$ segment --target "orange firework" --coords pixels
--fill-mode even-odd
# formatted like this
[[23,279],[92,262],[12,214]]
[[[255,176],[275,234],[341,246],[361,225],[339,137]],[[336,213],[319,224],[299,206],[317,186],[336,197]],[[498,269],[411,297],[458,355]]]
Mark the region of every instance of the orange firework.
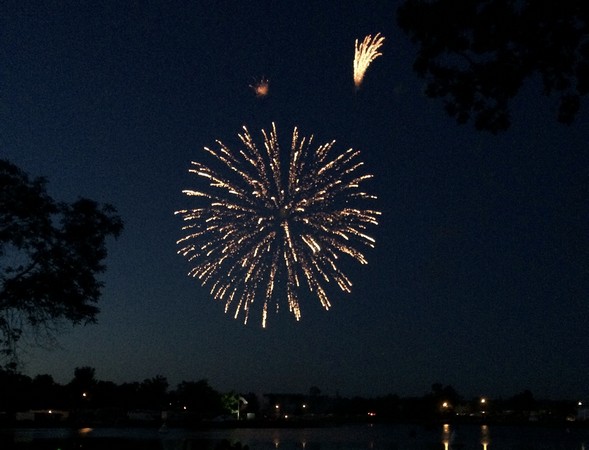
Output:
[[378,50],[384,42],[384,38],[378,32],[373,39],[371,35],[366,36],[361,44],[358,44],[358,40],[355,41],[355,55],[353,64],[354,70],[354,82],[356,87],[358,89],[363,80],[366,70],[373,60],[382,55]]
[[269,91],[269,87],[268,80],[264,77],[263,77],[258,81],[248,86],[255,92],[257,98],[258,97],[263,97],[267,96]]

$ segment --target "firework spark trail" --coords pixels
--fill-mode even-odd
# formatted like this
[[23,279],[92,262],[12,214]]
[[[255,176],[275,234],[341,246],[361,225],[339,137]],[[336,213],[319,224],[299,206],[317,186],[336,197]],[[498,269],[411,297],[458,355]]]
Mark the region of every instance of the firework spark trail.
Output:
[[378,51],[384,42],[384,37],[377,33],[373,39],[371,35],[366,36],[361,44],[359,46],[357,38],[355,42],[355,53],[353,65],[354,71],[354,83],[357,89],[358,89],[362,82],[367,69],[373,60],[382,55],[383,54]]
[[281,154],[276,128],[273,123],[270,132],[263,131],[263,147],[258,148],[245,126],[239,137],[243,146],[235,153],[218,140],[218,149],[205,148],[205,152],[215,159],[216,169],[199,162],[193,162],[189,172],[196,174],[203,184],[203,189],[182,191],[197,203],[197,208],[175,211],[186,222],[182,229],[186,235],[177,242],[181,247],[178,253],[186,257],[192,265],[188,275],[199,279],[202,285],[210,286],[210,293],[215,299],[225,302],[225,312],[235,307],[234,318],[243,313],[246,324],[252,307],[261,301],[262,325],[266,326],[270,303],[278,311],[281,298],[286,300],[290,311],[298,321],[302,317],[299,302],[300,291],[305,287],[318,298],[324,308],[329,309],[331,305],[328,294],[332,285],[344,292],[351,292],[352,283],[337,265],[343,254],[365,265],[367,261],[359,246],[374,247],[374,239],[367,234],[368,227],[376,225],[380,212],[362,207],[363,202],[377,198],[360,190],[360,185],[373,177],[359,172],[362,167],[358,151],[350,149],[338,155],[334,150],[335,141],[313,148],[313,137],[301,137],[295,127],[288,155]]

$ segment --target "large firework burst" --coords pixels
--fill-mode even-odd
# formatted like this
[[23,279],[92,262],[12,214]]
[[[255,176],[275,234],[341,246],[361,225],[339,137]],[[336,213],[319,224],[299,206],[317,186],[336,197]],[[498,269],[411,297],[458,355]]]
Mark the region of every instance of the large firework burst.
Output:
[[351,149],[339,154],[334,151],[335,141],[314,147],[312,137],[300,137],[297,128],[293,130],[290,152],[282,154],[279,146],[276,128],[273,123],[270,133],[262,130],[264,141],[263,150],[256,145],[245,125],[239,137],[243,146],[235,153],[218,140],[218,149],[204,148],[215,159],[218,170],[199,162],[193,162],[190,171],[205,182],[202,190],[183,190],[184,194],[196,198],[197,208],[175,211],[187,223],[183,228],[186,235],[177,242],[182,248],[177,252],[188,258],[193,265],[189,275],[200,279],[202,285],[208,285],[213,298],[225,302],[225,312],[234,307],[236,318],[243,311],[246,324],[252,306],[261,303],[262,324],[265,328],[270,304],[275,304],[277,310],[283,298],[298,321],[301,317],[299,294],[304,285],[318,298],[325,309],[330,309],[328,291],[334,285],[345,292],[350,292],[352,284],[338,266],[341,255],[347,255],[363,264],[368,262],[358,247],[374,247],[374,240],[366,233],[369,226],[376,225],[379,212],[358,206],[375,197],[360,190],[360,185],[373,176],[360,173],[363,163],[358,159],[359,151]]
[[378,51],[384,42],[385,38],[378,33],[373,37],[370,35],[366,36],[360,45],[358,44],[358,40],[355,41],[355,52],[353,65],[354,71],[354,81],[356,88],[359,88],[362,82],[367,69],[373,60],[382,55],[383,54]]

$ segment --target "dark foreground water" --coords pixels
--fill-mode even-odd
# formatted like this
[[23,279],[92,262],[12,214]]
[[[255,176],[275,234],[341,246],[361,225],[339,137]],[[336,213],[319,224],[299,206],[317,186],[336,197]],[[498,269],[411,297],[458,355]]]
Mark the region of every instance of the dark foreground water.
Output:
[[30,429],[0,430],[0,450],[24,449],[31,450],[199,450],[219,450],[223,443],[247,445],[250,450],[293,449],[318,450],[358,450],[362,449],[417,450],[479,449],[486,450],[589,450],[589,429],[466,425],[442,425],[428,428],[408,425],[353,425],[319,428],[246,428],[203,431],[189,431],[173,428],[164,433],[149,429],[84,428],[76,430],[66,429]]

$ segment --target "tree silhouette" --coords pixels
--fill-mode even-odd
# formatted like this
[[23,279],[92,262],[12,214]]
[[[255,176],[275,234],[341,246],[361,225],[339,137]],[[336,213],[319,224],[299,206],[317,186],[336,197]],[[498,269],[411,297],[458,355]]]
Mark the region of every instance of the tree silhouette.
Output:
[[82,198],[70,204],[56,201],[47,194],[45,178],[30,179],[20,168],[5,160],[0,160],[0,351],[12,366],[16,367],[18,343],[23,336],[33,337],[32,343],[42,344],[54,339],[63,321],[77,324],[94,322],[99,309],[96,305],[101,293],[102,283],[97,280],[97,275],[105,270],[103,262],[107,255],[105,240],[110,235],[118,237],[124,225],[113,207]]
[[174,394],[176,402],[187,411],[197,417],[202,418],[210,418],[224,413],[231,412],[225,410],[223,403],[222,395],[210,386],[207,379],[203,379],[195,382],[189,381],[184,381],[179,384]]
[[74,377],[68,385],[70,400],[74,405],[89,405],[93,399],[94,391],[97,381],[95,377],[95,368],[87,366],[76,367],[74,371]]
[[419,47],[413,69],[427,81],[426,96],[444,99],[446,112],[462,124],[474,117],[475,128],[496,133],[510,127],[510,104],[525,80],[537,75],[542,79],[544,95],[558,97],[558,121],[567,124],[572,123],[580,107],[580,100],[589,90],[589,3],[576,0],[519,1],[511,0],[407,0],[397,10],[398,24]]
[[138,399],[141,403],[141,407],[145,409],[161,409],[166,405],[168,398],[168,390],[169,384],[166,377],[159,375],[149,379],[145,379],[140,385],[138,389]]
[[513,396],[506,402],[509,407],[517,413],[522,414],[533,410],[536,406],[536,401],[531,391],[526,389],[522,392]]

